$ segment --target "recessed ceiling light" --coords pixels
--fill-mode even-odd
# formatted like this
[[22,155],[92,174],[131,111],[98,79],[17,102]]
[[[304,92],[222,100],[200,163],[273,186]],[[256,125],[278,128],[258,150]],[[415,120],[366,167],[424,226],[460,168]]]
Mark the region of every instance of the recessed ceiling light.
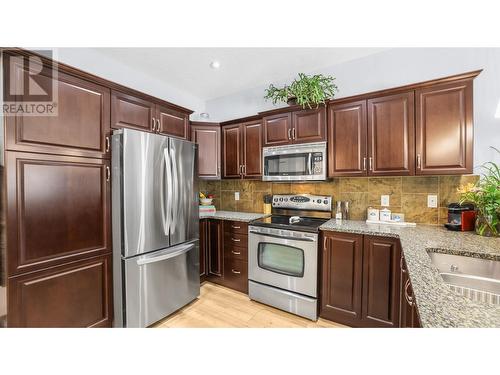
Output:
[[209,118],[209,114],[204,112],[202,113],[200,113],[200,117],[204,119],[208,119]]
[[215,60],[210,63],[210,67],[213,69],[219,69],[220,67],[220,62]]

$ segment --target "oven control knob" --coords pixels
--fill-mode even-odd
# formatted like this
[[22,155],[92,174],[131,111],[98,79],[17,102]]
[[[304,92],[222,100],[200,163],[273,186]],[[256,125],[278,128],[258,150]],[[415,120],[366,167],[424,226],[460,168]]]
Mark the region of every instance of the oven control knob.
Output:
[[288,198],[284,198],[285,203],[287,200],[288,202]]
[[318,198],[317,203],[321,204],[321,202],[322,202],[320,198],[319,200]]
[[328,204],[328,201],[326,200],[323,201],[324,204]]
[[282,202],[283,200],[283,198],[279,198],[279,201]]

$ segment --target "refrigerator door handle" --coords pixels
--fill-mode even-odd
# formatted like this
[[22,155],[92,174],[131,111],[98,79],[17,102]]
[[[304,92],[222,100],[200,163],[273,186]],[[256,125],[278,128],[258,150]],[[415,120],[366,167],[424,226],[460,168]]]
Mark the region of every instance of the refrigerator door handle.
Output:
[[[172,172],[169,155],[168,148],[164,148],[164,155],[165,171],[164,180],[166,180],[167,191],[166,194],[166,208],[164,205],[162,208],[162,218],[164,222],[164,231],[165,235],[169,235],[170,228],[172,220]],[[165,199],[165,193],[162,188],[161,196],[162,198],[161,200],[163,204]]]
[[188,252],[189,251],[194,248],[195,244],[191,242],[191,244],[181,246],[173,249],[169,249],[169,251],[165,253],[163,252],[159,255],[153,257],[149,257],[141,258],[137,259],[137,265],[141,266],[146,264],[158,262],[170,259],[178,256]]
[[175,232],[176,228],[177,220],[176,220],[179,213],[179,208],[180,202],[179,192],[178,169],[176,156],[172,147],[170,149],[171,154],[172,172],[172,186],[173,184],[172,193],[173,203],[172,210],[171,232]]

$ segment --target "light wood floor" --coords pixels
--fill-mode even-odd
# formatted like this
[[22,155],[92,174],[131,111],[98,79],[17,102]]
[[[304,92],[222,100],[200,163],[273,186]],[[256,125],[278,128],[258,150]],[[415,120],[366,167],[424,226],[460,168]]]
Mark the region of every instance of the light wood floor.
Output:
[[247,295],[206,281],[201,287],[201,293],[198,299],[172,315],[154,325],[154,327],[165,328],[278,328],[312,328],[345,327],[345,326],[321,319],[315,322],[250,300]]

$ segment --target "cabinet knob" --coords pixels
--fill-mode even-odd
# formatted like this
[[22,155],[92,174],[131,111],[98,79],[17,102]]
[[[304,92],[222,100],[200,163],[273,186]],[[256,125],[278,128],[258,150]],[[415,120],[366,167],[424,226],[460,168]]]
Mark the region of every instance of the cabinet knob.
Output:
[[372,158],[373,157],[369,157],[369,170],[372,171],[373,171]]
[[420,171],[421,167],[421,155],[419,154],[417,154],[417,169],[419,169]]
[[109,152],[110,150],[110,140],[109,136],[106,136],[105,141],[106,145],[105,152]]
[[155,129],[156,121],[154,117],[152,119],[152,127],[151,129],[154,133]]
[[291,136],[292,129],[288,129],[288,139],[291,140],[292,138],[292,134]]
[[368,158],[364,157],[363,158],[363,170],[366,171],[366,159]]
[[160,132],[160,119],[158,119],[156,120],[157,124],[157,132]]
[[241,252],[236,252],[232,250],[231,253],[235,255],[241,255]]
[[239,271],[237,271],[233,269],[231,269],[231,272],[235,274],[241,274],[241,272]]
[[242,240],[239,239],[231,238],[233,242],[239,242]]
[[110,179],[110,174],[111,176],[110,167],[108,166],[106,166],[106,181],[108,181],[109,183]]
[[405,298],[409,306],[413,306],[413,297],[410,296],[408,290],[408,289],[410,286],[410,280],[408,279],[405,284],[404,295],[405,293]]

